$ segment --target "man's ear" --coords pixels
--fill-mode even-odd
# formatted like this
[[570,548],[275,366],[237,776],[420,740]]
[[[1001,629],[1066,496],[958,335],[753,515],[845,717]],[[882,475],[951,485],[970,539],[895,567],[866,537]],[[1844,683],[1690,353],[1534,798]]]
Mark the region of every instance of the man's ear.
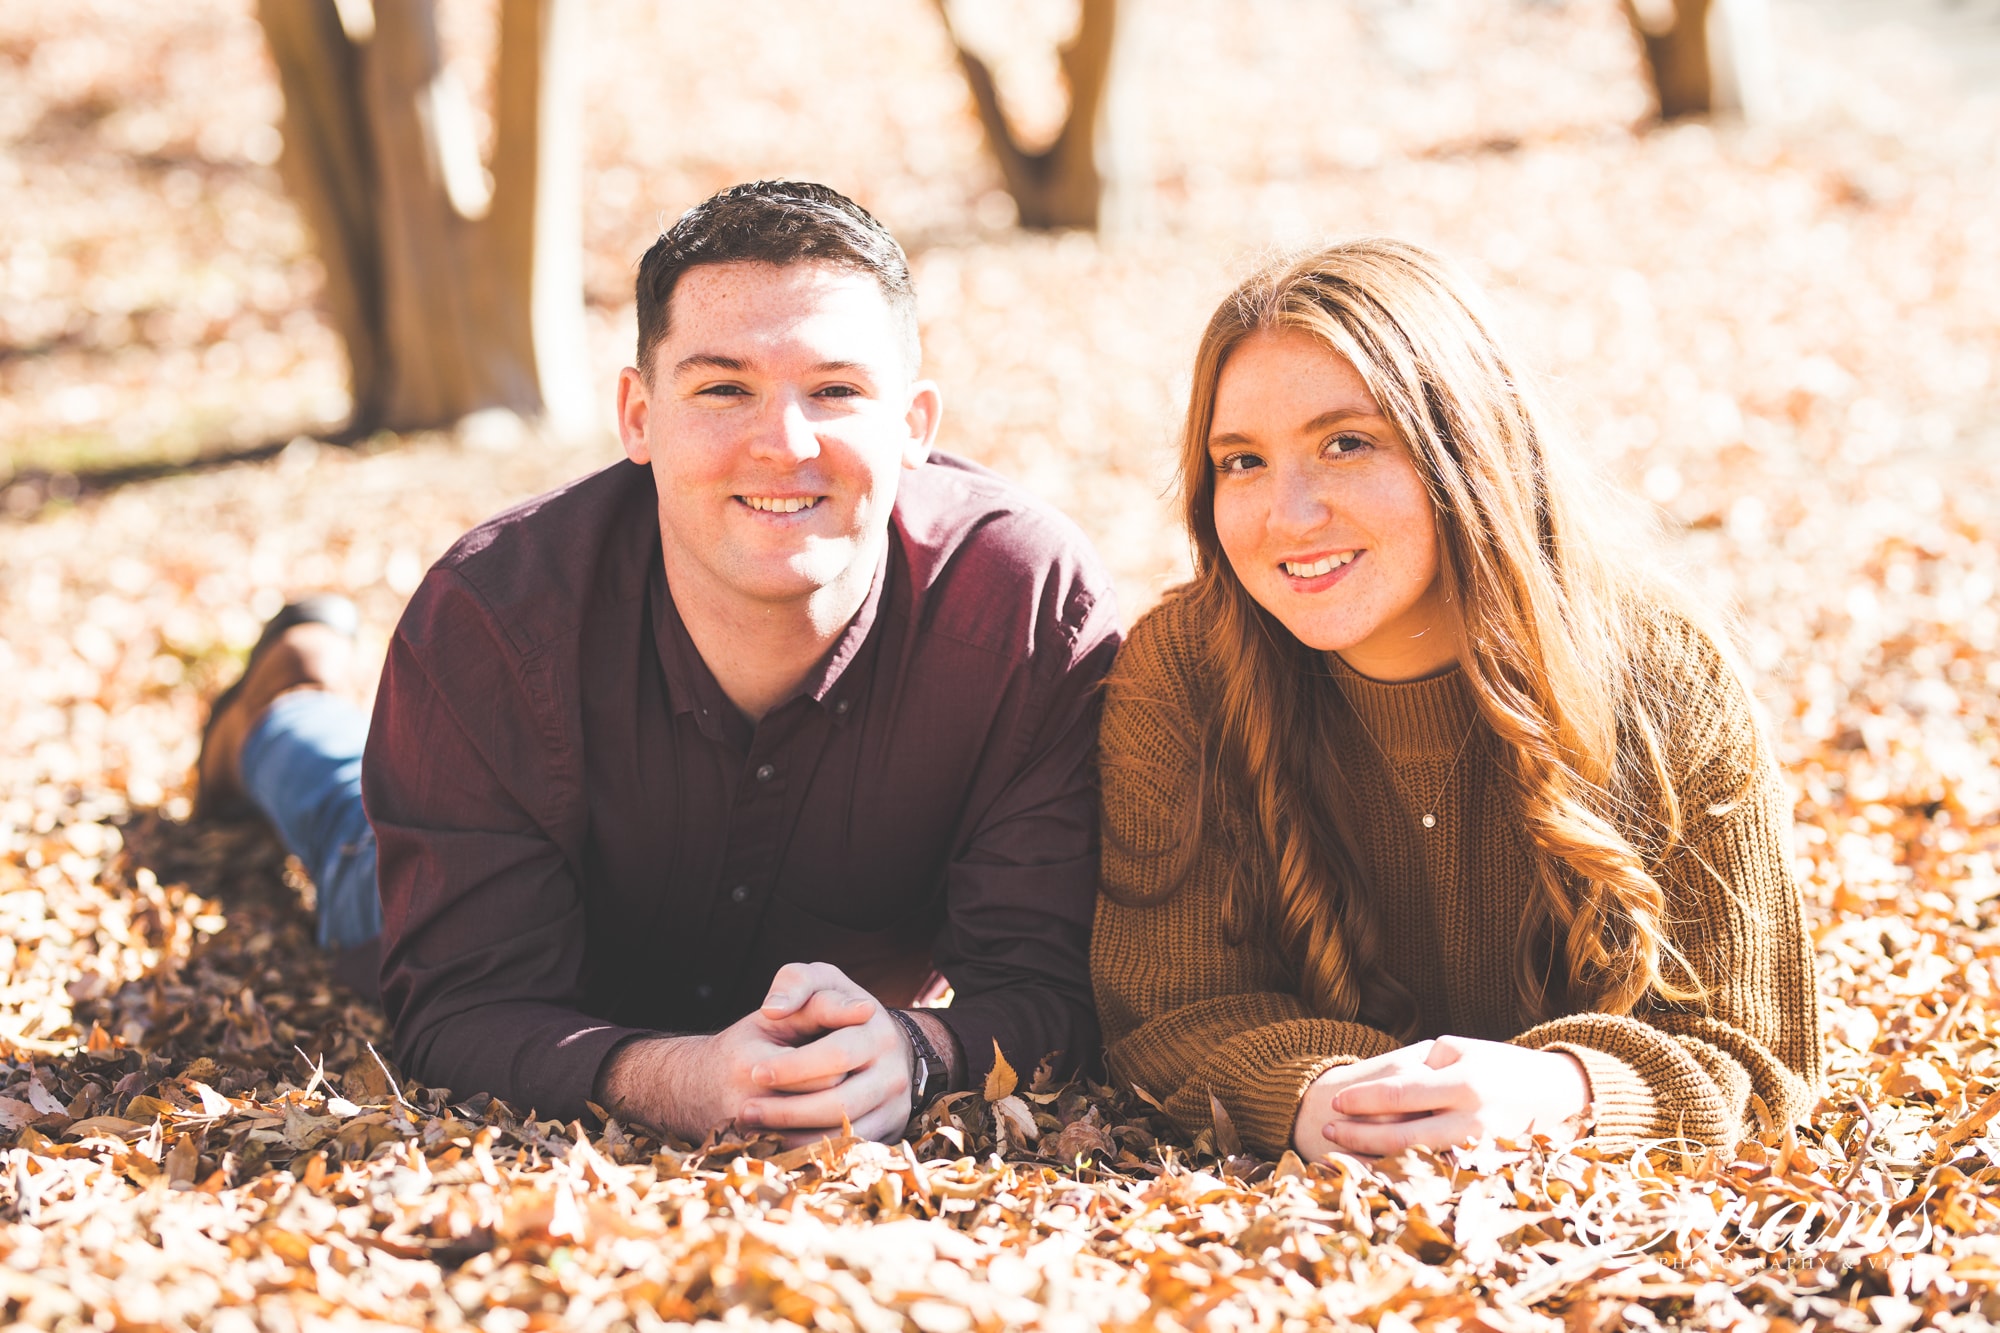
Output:
[[644,465],[650,463],[650,452],[647,444],[646,431],[650,408],[649,390],[644,376],[637,368],[627,367],[620,371],[617,396],[617,416],[619,433],[626,457],[637,464]]
[[942,408],[941,392],[935,382],[923,380],[913,384],[911,402],[907,417],[911,437],[904,451],[903,466],[914,469],[925,464],[932,450],[941,424]]

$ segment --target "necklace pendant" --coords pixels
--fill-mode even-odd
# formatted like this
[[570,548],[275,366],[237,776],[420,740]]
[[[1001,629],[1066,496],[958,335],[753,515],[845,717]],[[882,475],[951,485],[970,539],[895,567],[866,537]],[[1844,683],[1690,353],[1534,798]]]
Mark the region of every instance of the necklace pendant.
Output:
[[1421,822],[1424,828],[1428,829],[1434,828],[1437,822],[1436,816],[1432,813],[1426,812],[1422,817]]

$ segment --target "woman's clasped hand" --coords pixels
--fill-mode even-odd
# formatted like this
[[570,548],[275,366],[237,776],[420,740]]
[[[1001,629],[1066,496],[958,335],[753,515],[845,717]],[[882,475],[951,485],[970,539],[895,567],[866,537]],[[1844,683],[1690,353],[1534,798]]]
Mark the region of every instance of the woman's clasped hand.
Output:
[[1309,1159],[1337,1150],[1361,1156],[1388,1156],[1412,1147],[1438,1148],[1471,1140],[1543,1135],[1559,1142],[1575,1138],[1589,1111],[1589,1088],[1582,1064],[1574,1055],[1470,1038],[1447,1036],[1416,1043],[1370,1059],[1334,1067],[1314,1081],[1302,1099],[1292,1146]]

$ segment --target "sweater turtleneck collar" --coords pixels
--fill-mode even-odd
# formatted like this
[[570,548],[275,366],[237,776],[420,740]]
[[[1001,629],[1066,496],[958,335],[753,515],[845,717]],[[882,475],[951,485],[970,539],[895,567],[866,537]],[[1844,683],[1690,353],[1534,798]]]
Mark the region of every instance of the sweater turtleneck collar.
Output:
[[1330,674],[1354,713],[1387,757],[1414,759],[1454,756],[1461,748],[1478,714],[1462,669],[1456,665],[1436,675],[1407,682],[1379,681],[1356,672],[1336,652],[1323,653]]

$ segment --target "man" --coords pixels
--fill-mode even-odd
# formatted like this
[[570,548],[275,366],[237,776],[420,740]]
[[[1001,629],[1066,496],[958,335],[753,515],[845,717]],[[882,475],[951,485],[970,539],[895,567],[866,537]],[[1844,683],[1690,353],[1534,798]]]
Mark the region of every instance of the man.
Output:
[[[423,1080],[568,1118],[590,1102],[693,1139],[728,1121],[806,1141],[840,1128],[892,1139],[923,1098],[981,1077],[997,1046],[1023,1068],[1057,1050],[1073,1063],[1098,1042],[1085,957],[1095,884],[1094,749],[1098,686],[1119,640],[1108,580],[1076,529],[981,469],[932,454],[942,401],[920,377],[913,292],[902,250],[866,211],[822,185],[762,182],[728,189],[689,212],[646,253],[638,274],[639,358],[619,376],[618,425],[628,460],[477,527],[433,568],[406,610],[385,666],[360,777],[375,845],[331,804],[262,790],[301,766],[321,775],[329,745],[293,742],[288,726],[325,734],[323,678],[339,676],[344,630],[322,606],[288,607],[260,644],[240,690],[217,707],[202,765],[205,804],[245,791],[287,832],[330,830],[300,855],[340,879],[374,852],[380,892],[382,992],[403,1064]],[[950,984],[949,1008],[920,1006]]]

